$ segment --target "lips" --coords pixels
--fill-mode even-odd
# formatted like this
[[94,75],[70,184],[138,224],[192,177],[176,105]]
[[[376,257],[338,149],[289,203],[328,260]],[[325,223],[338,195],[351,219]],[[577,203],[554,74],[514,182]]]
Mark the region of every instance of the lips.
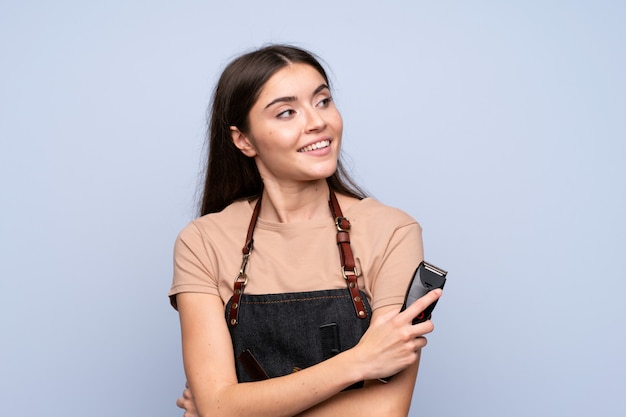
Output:
[[321,140],[312,144],[306,146],[298,150],[298,152],[307,152],[323,148],[330,146],[331,141],[326,139],[327,140]]

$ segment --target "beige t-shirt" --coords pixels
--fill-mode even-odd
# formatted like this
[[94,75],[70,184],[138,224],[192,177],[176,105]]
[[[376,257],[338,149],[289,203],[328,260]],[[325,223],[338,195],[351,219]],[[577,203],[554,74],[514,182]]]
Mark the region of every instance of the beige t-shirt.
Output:
[[[247,273],[249,280],[245,290],[247,294],[263,294],[347,288],[342,275],[339,252],[336,242],[337,230],[329,211],[328,219],[298,223],[280,223],[265,221],[261,214],[254,232],[254,247],[249,259]],[[352,205],[342,214],[351,221],[350,240],[359,274],[359,288],[365,292],[373,309],[389,305],[402,304],[408,284],[416,268],[423,258],[421,227],[412,217],[400,210],[386,206],[371,198],[365,198]],[[185,291],[218,295],[226,305],[233,293],[234,278],[238,275],[242,259],[242,251],[253,209],[248,201],[236,201],[220,212],[208,214],[193,221],[181,231],[175,243],[173,283],[169,294],[175,307],[175,295]]]

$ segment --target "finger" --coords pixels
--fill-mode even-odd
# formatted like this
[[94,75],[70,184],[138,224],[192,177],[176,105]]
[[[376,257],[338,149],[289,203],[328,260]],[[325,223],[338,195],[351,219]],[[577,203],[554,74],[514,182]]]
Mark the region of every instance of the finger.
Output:
[[412,326],[412,330],[414,333],[416,338],[417,337],[421,337],[432,332],[434,329],[434,325],[432,321],[428,320],[423,322],[416,324]]
[[437,288],[429,292],[417,300],[412,304],[405,309],[400,315],[403,320],[412,321],[416,317],[430,305],[434,302],[440,297],[442,293],[441,289]]
[[192,399],[193,397],[192,393],[191,393],[190,389],[185,389],[183,392],[183,398],[188,399]]
[[415,347],[414,351],[417,352],[418,352],[424,347],[427,345],[427,338],[422,336],[421,337],[417,337],[415,340]]
[[185,388],[187,388],[188,390],[189,386],[188,381],[186,381],[185,384]]

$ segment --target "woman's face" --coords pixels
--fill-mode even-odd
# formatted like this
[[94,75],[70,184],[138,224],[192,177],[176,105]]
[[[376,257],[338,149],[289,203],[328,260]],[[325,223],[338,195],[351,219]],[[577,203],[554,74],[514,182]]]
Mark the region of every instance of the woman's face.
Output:
[[339,112],[333,103],[329,88],[321,74],[310,65],[297,63],[288,65],[277,72],[266,82],[249,114],[248,121],[248,133],[240,132],[236,127],[231,127],[232,138],[236,146],[246,155],[254,158],[264,182],[273,181],[284,184],[294,182],[304,182],[328,178],[335,172],[341,141],[343,123]]

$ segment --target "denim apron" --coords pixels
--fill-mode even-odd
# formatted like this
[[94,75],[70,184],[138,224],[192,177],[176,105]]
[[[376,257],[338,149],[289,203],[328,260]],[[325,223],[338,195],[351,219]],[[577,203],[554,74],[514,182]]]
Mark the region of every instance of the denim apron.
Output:
[[[256,202],[243,251],[243,259],[240,271],[235,280],[233,295],[226,305],[225,314],[233,345],[238,382],[256,381],[286,375],[314,365],[356,345],[369,326],[371,314],[371,307],[364,293],[359,290],[357,282],[358,273],[350,245],[349,235],[350,223],[343,216],[334,192],[331,189],[329,205],[337,228],[337,243],[340,254],[342,274],[346,283],[346,289],[340,289],[274,294],[249,295],[244,293],[247,282],[246,266],[253,247],[253,233],[259,215],[261,198]],[[357,388],[363,385],[359,383],[349,388]]]

